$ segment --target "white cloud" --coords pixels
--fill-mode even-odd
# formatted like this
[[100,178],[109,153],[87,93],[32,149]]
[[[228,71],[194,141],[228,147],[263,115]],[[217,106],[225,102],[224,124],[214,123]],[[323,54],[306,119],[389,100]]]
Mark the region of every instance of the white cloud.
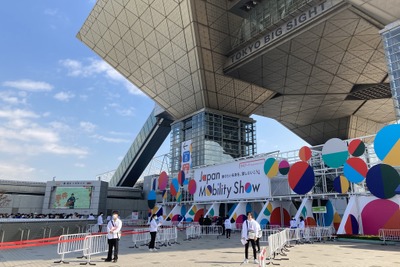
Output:
[[0,177],[4,179],[16,179],[20,180],[22,178],[23,180],[27,180],[26,178],[30,176],[32,176],[36,169],[22,164],[18,164],[11,162],[1,162],[0,165]]
[[85,164],[81,163],[75,163],[74,165],[75,167],[84,168],[85,166]]
[[4,101],[3,102],[11,105],[26,104],[26,98],[24,97],[19,98],[18,96],[15,96],[14,92],[4,91],[2,92],[0,92],[0,101]]
[[119,104],[114,102],[107,105],[107,107],[105,107],[105,110],[109,110],[107,109],[109,108],[113,109],[116,113],[122,116],[134,116],[135,114],[135,109],[133,107],[125,108],[121,107]]
[[86,132],[93,132],[97,127],[96,125],[90,122],[86,122],[82,121],[80,123],[81,130],[82,129]]
[[28,91],[33,92],[51,91],[54,87],[50,84],[45,82],[28,80],[29,79],[21,79],[23,80],[10,81],[6,81],[2,83],[2,86]]
[[137,95],[143,95],[145,94],[141,91],[128,80],[123,76],[119,73],[106,62],[101,60],[89,59],[89,64],[85,65],[81,62],[76,60],[70,59],[66,59],[64,60],[60,60],[60,64],[68,70],[68,75],[78,77],[78,76],[83,77],[87,77],[94,76],[99,74],[103,75],[110,81],[118,83],[123,85],[130,94]]
[[96,139],[107,142],[114,143],[127,143],[131,142],[130,140],[119,138],[106,137],[101,135],[92,135],[91,137],[95,139]]
[[69,129],[69,126],[58,122],[52,122],[46,127],[42,126],[35,121],[37,119],[41,117],[34,112],[27,110],[18,109],[12,110],[5,110],[0,110],[0,152],[9,154],[25,156],[42,154],[46,153],[68,155],[75,155],[79,157],[87,156],[88,152],[87,149],[63,145],[58,132],[64,131]]
[[55,100],[56,99],[63,102],[70,102],[68,101],[76,96],[73,93],[69,92],[60,92],[54,95]]
[[49,8],[44,10],[44,14],[52,16],[56,16],[58,13],[58,9],[51,9]]

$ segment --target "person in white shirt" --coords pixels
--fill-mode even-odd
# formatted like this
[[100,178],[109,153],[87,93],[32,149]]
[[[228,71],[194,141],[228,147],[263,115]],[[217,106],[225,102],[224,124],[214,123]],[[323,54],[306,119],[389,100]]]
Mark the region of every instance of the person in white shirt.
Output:
[[[121,236],[122,221],[119,219],[118,215],[118,211],[113,211],[112,215],[112,219],[108,222],[107,227],[107,235],[109,248],[108,251],[108,255],[106,259],[104,260],[107,262],[111,262],[111,260],[113,260],[113,262],[117,262],[118,258],[118,254],[119,240]],[[112,259],[111,258],[113,250],[114,248],[114,258]]]
[[243,262],[244,263],[248,263],[248,254],[249,242],[251,243],[253,251],[254,263],[258,265],[258,259],[257,261],[256,253],[255,240],[257,239],[258,235],[258,230],[257,223],[253,218],[252,212],[248,212],[247,215],[247,220],[243,223],[242,227],[241,238],[246,241],[245,246],[245,258]]
[[226,238],[229,238],[230,240],[232,226],[231,222],[229,218],[230,217],[226,217],[225,221],[224,222],[225,229],[226,233]]
[[94,220],[95,218],[92,213],[88,216],[88,220]]
[[149,229],[151,237],[151,239],[149,245],[149,251],[157,251],[157,249],[155,247],[155,242],[156,236],[158,229],[158,228],[161,224],[157,221],[157,215],[155,214],[154,213],[151,217],[150,221],[150,225]]
[[296,229],[297,227],[297,221],[293,215],[290,221],[290,228],[292,229]]
[[103,212],[100,212],[100,213],[97,218],[98,232],[100,233],[102,230],[102,226],[104,222],[103,219]]

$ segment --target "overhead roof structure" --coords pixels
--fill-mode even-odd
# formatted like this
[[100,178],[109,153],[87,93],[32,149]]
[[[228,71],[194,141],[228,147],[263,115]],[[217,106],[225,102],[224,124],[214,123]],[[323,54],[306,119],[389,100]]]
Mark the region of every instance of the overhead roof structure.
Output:
[[[332,137],[349,138],[375,133],[381,126],[395,119],[382,43],[379,32],[384,26],[400,17],[400,5],[394,0],[355,0],[297,1],[298,5],[278,21],[261,31],[258,36],[235,47],[231,44],[238,43],[238,30],[246,19],[238,9],[247,1],[229,0],[98,0],[78,34],[78,38],[163,108],[177,121],[205,107],[240,116],[256,114],[276,119],[309,143],[320,144]],[[282,36],[236,64],[229,64],[232,56],[264,37],[313,8],[326,4],[324,11],[315,16],[311,13],[306,23],[286,32]]]

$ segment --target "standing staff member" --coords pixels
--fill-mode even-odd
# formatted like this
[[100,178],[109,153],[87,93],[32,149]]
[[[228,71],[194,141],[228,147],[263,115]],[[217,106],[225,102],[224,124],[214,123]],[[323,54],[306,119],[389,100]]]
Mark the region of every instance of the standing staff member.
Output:
[[[109,248],[108,251],[108,255],[106,259],[105,258],[105,262],[111,262],[111,260],[113,260],[113,262],[117,262],[118,258],[118,252],[119,240],[121,236],[122,221],[118,218],[118,211],[113,211],[112,215],[112,219],[108,222],[107,227],[107,235]],[[111,258],[113,250],[114,247],[114,258],[112,259]]]
[[99,216],[98,214],[97,223],[98,227],[98,231],[100,234],[102,230],[102,226],[104,222],[103,219],[103,212],[100,212]]
[[157,249],[155,247],[155,242],[156,236],[158,229],[158,228],[161,224],[157,222],[157,215],[155,214],[154,213],[151,217],[150,221],[150,225],[149,229],[151,237],[151,239],[149,245],[149,251],[157,251]]

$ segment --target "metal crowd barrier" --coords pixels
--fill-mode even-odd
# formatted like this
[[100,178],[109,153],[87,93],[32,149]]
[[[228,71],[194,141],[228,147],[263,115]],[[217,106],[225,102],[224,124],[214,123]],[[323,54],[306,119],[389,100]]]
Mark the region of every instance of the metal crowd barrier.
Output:
[[177,231],[177,227],[164,227],[159,229],[156,238],[156,242],[160,243],[160,246],[169,246],[172,244],[179,244],[177,240],[178,235]]
[[86,263],[81,263],[81,265],[85,265],[87,264],[92,265],[96,265],[91,263],[91,256],[97,254],[107,252],[108,250],[107,234],[104,234],[100,235],[89,235],[84,238],[83,253],[84,257],[88,258],[87,259]]
[[147,245],[150,241],[150,236],[149,231],[145,228],[136,228],[132,230],[135,232],[137,232],[132,235],[132,240],[134,244],[135,245],[129,248],[136,248],[140,247],[137,245],[143,246]]
[[60,261],[55,261],[55,263],[68,263],[66,262],[65,261],[65,254],[76,252],[79,252],[84,250],[84,245],[85,237],[89,235],[89,233],[78,233],[80,234],[61,235],[59,238],[58,242],[57,253],[62,256],[61,257]]
[[221,225],[215,225],[207,226],[202,225],[201,228],[201,235],[216,235],[218,240],[218,238],[221,234],[222,235],[223,230]]
[[263,230],[262,231],[262,235],[260,239],[260,243],[267,243],[268,241],[268,237],[273,234],[275,234],[279,232],[279,230],[275,229],[265,229]]
[[380,240],[382,240],[384,245],[388,245],[386,243],[386,241],[400,241],[400,229],[379,229],[379,236]]
[[193,225],[186,228],[186,240],[196,239],[201,237],[201,231],[202,229],[200,225]]

